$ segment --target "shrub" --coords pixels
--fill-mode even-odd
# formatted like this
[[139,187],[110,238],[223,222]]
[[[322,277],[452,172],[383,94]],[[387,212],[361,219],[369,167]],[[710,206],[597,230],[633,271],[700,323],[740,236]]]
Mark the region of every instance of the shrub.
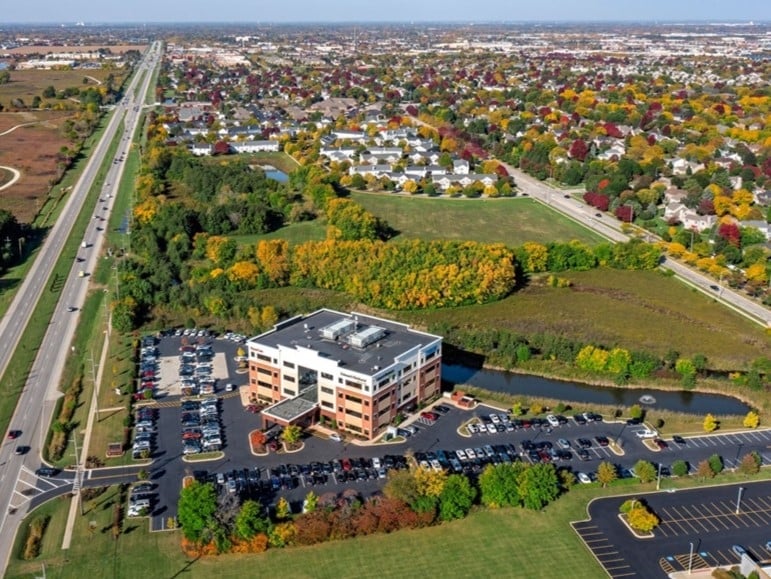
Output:
[[30,524],[27,537],[25,541],[22,557],[25,560],[30,560],[35,558],[39,555],[42,539],[50,518],[51,517],[45,516],[34,519]]

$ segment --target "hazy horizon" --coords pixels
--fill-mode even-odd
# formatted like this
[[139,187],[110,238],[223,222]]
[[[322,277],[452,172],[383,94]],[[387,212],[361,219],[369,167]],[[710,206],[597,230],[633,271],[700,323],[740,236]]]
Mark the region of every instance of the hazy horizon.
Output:
[[43,0],[25,5],[16,3],[6,8],[3,25],[24,24],[72,24],[80,22],[96,25],[123,24],[332,24],[359,23],[373,24],[420,23],[525,23],[531,22],[562,23],[738,23],[745,22],[766,23],[771,21],[771,4],[765,0],[738,0],[728,3],[717,0],[649,0],[644,3],[608,2],[604,0],[545,0],[535,3],[512,0],[478,0],[472,3],[460,0],[392,0],[387,3],[352,0],[296,0],[286,3],[266,2],[262,6],[248,0],[226,0],[217,4],[200,0],[166,0],[160,3],[147,0],[136,0],[131,3],[94,3],[89,0],[71,0],[66,3]]

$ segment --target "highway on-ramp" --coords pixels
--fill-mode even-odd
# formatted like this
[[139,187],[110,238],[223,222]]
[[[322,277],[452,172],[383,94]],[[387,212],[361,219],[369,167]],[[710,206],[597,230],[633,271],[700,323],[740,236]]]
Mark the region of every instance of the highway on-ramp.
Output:
[[[7,367],[16,349],[33,347],[19,341],[43,292],[61,289],[59,300],[18,402],[10,429],[22,432],[16,440],[4,438],[0,447],[0,564],[5,571],[19,524],[30,507],[30,502],[16,490],[40,465],[41,452],[57,399],[61,396],[58,388],[78,320],[78,315],[87,295],[90,275],[96,267],[113,203],[123,169],[122,161],[128,153],[135,130],[141,118],[140,110],[150,86],[152,71],[158,64],[161,44],[156,41],[146,53],[143,61],[126,89],[124,98],[114,111],[105,131],[74,188],[56,224],[49,233],[0,326],[0,375],[18,370]],[[66,280],[49,280],[50,273],[60,256],[65,242],[81,211],[92,211],[92,217]],[[123,133],[114,159],[108,169],[100,199],[93,208],[83,207],[114,138],[119,132]],[[23,449],[22,453],[16,454],[19,447]]]

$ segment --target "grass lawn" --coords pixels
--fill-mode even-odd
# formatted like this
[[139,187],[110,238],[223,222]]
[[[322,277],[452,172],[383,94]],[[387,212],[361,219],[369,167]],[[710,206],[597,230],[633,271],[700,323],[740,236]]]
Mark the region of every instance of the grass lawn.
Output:
[[256,244],[259,240],[284,239],[291,245],[301,244],[310,241],[323,241],[326,237],[326,227],[319,220],[291,224],[273,232],[267,234],[239,235],[229,236],[241,245]]
[[[585,518],[585,503],[594,494],[606,492],[599,489],[581,489],[541,512],[519,510],[479,511],[465,520],[428,529],[398,532],[390,535],[377,535],[311,547],[269,551],[261,555],[231,555],[189,563],[179,549],[180,534],[173,532],[149,533],[144,519],[128,520],[126,525],[129,532],[114,542],[109,531],[101,532],[109,524],[111,515],[110,496],[104,495],[95,501],[100,505],[77,520],[71,549],[67,553],[58,550],[60,539],[54,540],[53,533],[47,534],[41,555],[36,562],[22,562],[12,558],[6,577],[28,577],[45,563],[48,576],[66,579],[90,576],[131,578],[171,577],[184,570],[185,577],[207,577],[240,578],[249,575],[249,569],[259,568],[259,576],[305,577],[338,579],[342,577],[379,578],[428,575],[460,577],[477,575],[483,560],[485,576],[507,576],[536,577],[542,574],[544,561],[531,555],[535,545],[558,561],[571,561],[575,578],[594,578],[600,575],[599,568],[569,526],[569,520]],[[52,504],[66,517],[67,501],[61,500]],[[91,520],[96,521],[94,532],[88,528]]]
[[588,230],[539,203],[527,198],[483,199],[452,199],[413,197],[391,194],[353,193],[352,198],[372,213],[388,222],[390,226],[401,233],[397,238],[445,239],[470,240],[485,242],[500,242],[510,246],[517,246],[527,241],[545,242],[578,240],[594,246],[602,239]]
[[[12,555],[5,578],[31,578],[45,564],[48,576],[63,579],[89,577],[119,577],[124,579],[180,576],[205,579],[212,577],[239,579],[250,576],[324,579],[359,578],[387,579],[408,576],[469,577],[473,576],[544,577],[544,559],[533,553],[548,553],[551,561],[569,562],[571,577],[593,579],[603,576],[603,572],[570,526],[570,522],[587,519],[586,506],[592,498],[655,490],[655,482],[644,485],[628,478],[605,489],[593,485],[579,485],[541,512],[520,509],[478,510],[463,520],[426,529],[371,536],[308,547],[270,550],[260,555],[230,555],[190,561],[179,550],[180,533],[176,532],[149,533],[145,519],[124,520],[124,532],[117,541],[113,540],[109,528],[117,489],[113,487],[96,499],[86,502],[86,515],[77,518],[71,549],[66,552],[60,550],[64,522],[70,501],[59,498],[36,511],[52,515],[40,555],[35,561],[25,562],[18,559],[19,548]],[[692,488],[702,484],[695,478],[662,480],[662,487]],[[724,472],[712,482],[719,484],[748,481],[746,476]],[[766,470],[752,480],[768,480],[771,471]]]
[[617,345],[631,349],[648,351],[662,356],[672,349],[686,356],[701,353],[706,355],[711,368],[737,369],[746,367],[749,361],[767,355],[771,348],[771,337],[755,324],[678,281],[657,271],[626,271],[602,268],[584,272],[565,272],[558,275],[573,282],[572,288],[552,288],[536,281],[500,302],[441,310],[404,313],[398,317],[423,325],[445,321],[461,327],[469,325],[506,328],[524,335],[548,332],[610,347]]

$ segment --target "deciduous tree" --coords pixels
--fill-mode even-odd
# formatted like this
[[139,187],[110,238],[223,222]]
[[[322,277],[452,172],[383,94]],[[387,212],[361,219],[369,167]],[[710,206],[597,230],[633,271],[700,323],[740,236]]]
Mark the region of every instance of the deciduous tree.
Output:
[[459,474],[451,474],[447,479],[443,487],[439,500],[439,515],[441,519],[446,521],[465,517],[473,504],[477,492],[466,476]]
[[598,465],[597,474],[597,479],[601,484],[604,487],[613,482],[618,478],[618,474],[616,466],[609,462],[602,462]]

